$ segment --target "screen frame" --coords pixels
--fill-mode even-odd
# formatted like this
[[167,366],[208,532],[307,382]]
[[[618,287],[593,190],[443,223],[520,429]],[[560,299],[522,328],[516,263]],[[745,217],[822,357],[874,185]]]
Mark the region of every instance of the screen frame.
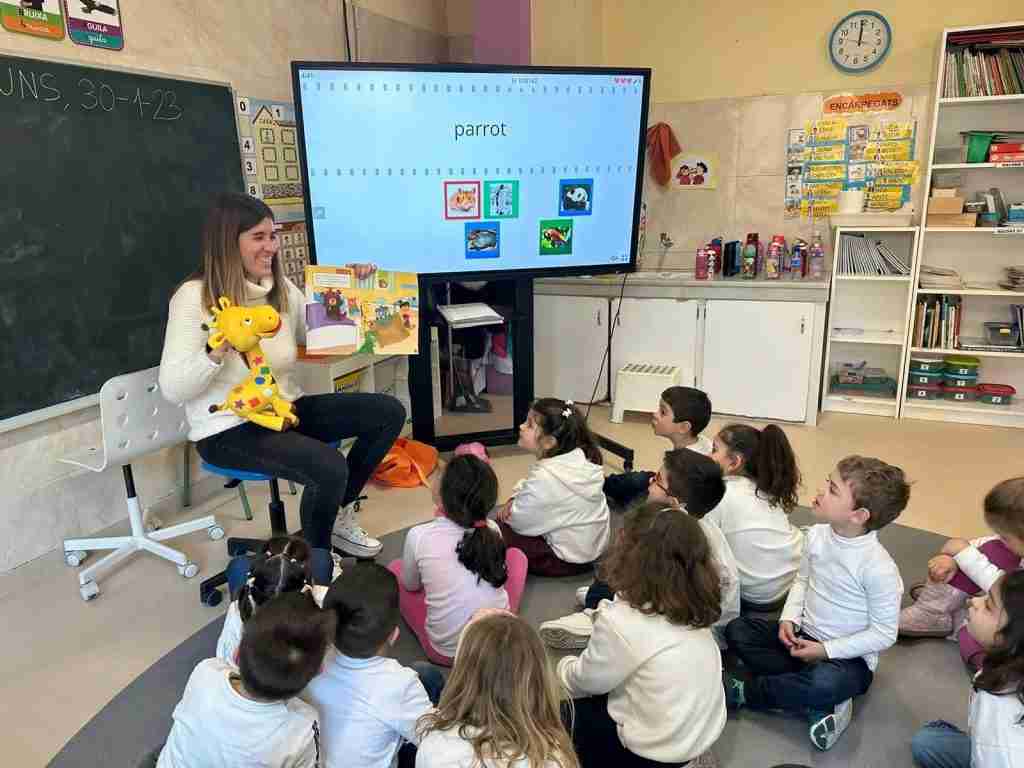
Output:
[[291,70],[296,126],[299,136],[299,149],[303,186],[303,204],[308,234],[309,264],[318,265],[315,229],[313,224],[306,150],[305,133],[300,87],[300,72],[311,70],[361,70],[415,72],[488,74],[494,73],[551,74],[640,77],[643,85],[636,163],[635,194],[630,241],[630,259],[625,262],[559,267],[548,267],[448,272],[419,272],[422,278],[433,281],[457,276],[461,280],[492,280],[528,277],[553,277],[631,273],[636,271],[639,229],[643,199],[643,180],[652,70],[648,68],[604,67],[570,67],[515,65],[433,64],[323,61],[291,61]]

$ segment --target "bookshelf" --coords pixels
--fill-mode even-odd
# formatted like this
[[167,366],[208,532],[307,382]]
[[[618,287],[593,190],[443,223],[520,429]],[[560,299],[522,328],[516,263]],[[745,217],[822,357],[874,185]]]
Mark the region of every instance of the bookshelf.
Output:
[[[941,296],[951,297],[960,307],[960,337],[984,337],[984,321],[1009,321],[1011,305],[1024,303],[1024,292],[998,289],[998,282],[1004,278],[1003,268],[1024,263],[1016,227],[989,227],[967,228],[926,226],[930,198],[928,193],[934,181],[959,175],[962,196],[974,200],[976,193],[998,187],[1007,201],[1024,201],[1024,163],[957,163],[961,132],[975,130],[1007,132],[1024,130],[1024,93],[960,96],[952,96],[947,83],[949,47],[973,32],[976,41],[992,35],[1020,32],[1019,38],[1024,40],[1024,22],[971,27],[947,28],[942,35],[938,58],[925,201],[911,285],[907,325],[907,351],[902,362],[899,416],[905,418],[1016,427],[1024,427],[1024,353],[997,351],[960,351],[948,342],[940,348],[916,347],[915,324],[919,300],[934,301]],[[1010,407],[942,400],[926,401],[904,399],[911,354],[947,355],[960,354],[977,357],[981,361],[979,382],[1009,384],[1019,391]],[[961,288],[920,288],[920,271],[925,265],[955,269],[965,283]],[[991,92],[991,88],[983,85],[981,90]]]
[[[827,411],[898,418],[905,379],[901,374],[905,367],[914,265],[919,227],[876,227],[870,228],[836,227],[833,236],[833,266],[830,294],[829,324],[825,356],[822,410]],[[843,235],[861,235],[870,243],[881,242],[910,267],[910,275],[873,275],[840,273],[840,253]],[[896,384],[896,391],[892,396],[880,397],[836,391],[831,378],[843,363],[858,363],[864,361],[868,367],[883,368]]]

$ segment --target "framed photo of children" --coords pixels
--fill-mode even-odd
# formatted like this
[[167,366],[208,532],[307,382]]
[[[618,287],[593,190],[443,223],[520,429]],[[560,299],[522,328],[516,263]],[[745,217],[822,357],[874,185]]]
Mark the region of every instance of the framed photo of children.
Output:
[[681,153],[672,161],[672,176],[670,182],[671,187],[679,191],[706,190],[717,189],[719,166],[718,153],[689,151]]

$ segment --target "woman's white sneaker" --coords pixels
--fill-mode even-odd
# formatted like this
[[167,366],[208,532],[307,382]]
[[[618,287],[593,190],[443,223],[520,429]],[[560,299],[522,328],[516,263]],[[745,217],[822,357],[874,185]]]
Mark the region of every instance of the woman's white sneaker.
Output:
[[340,509],[332,534],[332,542],[333,546],[348,555],[358,558],[375,558],[383,548],[380,541],[370,536],[358,523],[359,499]]

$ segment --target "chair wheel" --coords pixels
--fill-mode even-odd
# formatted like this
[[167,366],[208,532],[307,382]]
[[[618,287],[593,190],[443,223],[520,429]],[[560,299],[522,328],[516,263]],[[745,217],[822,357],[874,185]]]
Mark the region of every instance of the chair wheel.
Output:
[[201,602],[208,607],[215,607],[220,604],[223,598],[222,592],[218,589],[213,589],[201,597]]
[[84,551],[65,551],[65,562],[68,567],[79,567],[88,556],[88,552],[83,550]]
[[80,593],[83,600],[87,602],[93,599],[99,595],[99,589],[97,584],[93,581],[89,581],[84,584],[80,585]]
[[151,516],[145,521],[144,530],[148,533],[152,533],[163,528],[163,524],[162,520],[155,516]]
[[218,525],[214,525],[207,529],[208,534],[210,539],[215,541],[222,539],[225,535],[225,531],[222,527]]
[[178,573],[188,580],[196,576],[199,572],[199,568],[197,564],[188,561],[186,564],[178,566]]

